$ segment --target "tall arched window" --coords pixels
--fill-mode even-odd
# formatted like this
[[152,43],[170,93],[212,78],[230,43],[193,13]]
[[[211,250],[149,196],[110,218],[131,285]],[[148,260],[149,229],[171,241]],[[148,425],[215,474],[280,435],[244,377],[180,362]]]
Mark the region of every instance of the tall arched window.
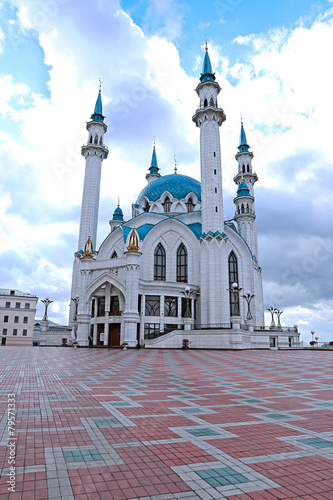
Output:
[[[228,262],[229,278],[229,288],[232,289],[234,283],[238,283],[236,284],[239,285],[238,276],[238,270],[237,259],[233,251],[232,251],[229,256]],[[237,295],[237,299],[236,300],[234,295],[231,291],[230,294],[230,316],[239,315],[239,295]]]
[[154,256],[154,280],[166,280],[166,256],[164,248],[160,242],[155,249]]
[[242,203],[241,208],[241,213],[244,213],[244,206]]
[[249,172],[249,164],[247,164],[247,172]]
[[177,282],[187,282],[188,280],[188,271],[187,266],[188,268],[187,259],[187,251],[183,243],[179,246],[177,253]]
[[243,173],[245,173],[245,165],[243,165],[242,168]]
[[194,209],[194,205],[191,198],[189,198],[186,204],[187,208],[187,212],[192,212]]
[[204,107],[207,107],[208,106],[208,102],[206,98],[204,100]]
[[163,204],[164,210],[165,214],[166,213],[170,212],[171,208],[171,202],[169,198],[167,198],[169,197],[165,198],[165,200]]
[[210,99],[210,106],[214,106],[214,101],[212,97]]
[[115,251],[114,251],[111,257],[111,259],[118,258],[117,252]]

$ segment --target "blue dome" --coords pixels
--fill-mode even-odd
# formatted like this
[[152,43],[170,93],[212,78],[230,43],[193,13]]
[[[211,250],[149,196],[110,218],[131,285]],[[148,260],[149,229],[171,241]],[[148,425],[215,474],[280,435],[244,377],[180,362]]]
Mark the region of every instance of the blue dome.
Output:
[[137,199],[137,204],[138,206],[144,196],[151,201],[156,201],[161,198],[162,194],[167,191],[175,198],[179,200],[183,199],[192,191],[196,196],[200,202],[201,200],[201,186],[200,182],[188,176],[177,174],[169,174],[156,179],[150,183],[142,190]]
[[243,180],[239,185],[237,192],[237,197],[244,196],[250,196],[250,194],[249,189],[247,185]]
[[123,221],[123,213],[120,207],[118,206],[115,210],[113,216],[113,220],[119,220]]

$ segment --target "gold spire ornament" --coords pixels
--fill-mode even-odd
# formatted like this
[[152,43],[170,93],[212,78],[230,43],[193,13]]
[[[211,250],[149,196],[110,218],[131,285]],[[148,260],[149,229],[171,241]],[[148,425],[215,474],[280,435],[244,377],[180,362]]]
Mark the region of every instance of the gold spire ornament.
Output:
[[205,37],[205,50],[207,54],[208,52],[208,46],[206,34],[204,35]]
[[176,155],[174,155],[175,166],[174,169],[174,174],[177,174],[177,166]]
[[133,228],[132,228],[129,240],[129,244],[127,248],[128,251],[131,252],[138,252],[139,250],[138,238],[136,232],[134,228],[134,221],[133,223]]
[[101,96],[101,92],[102,82],[101,78],[99,78],[99,93]]
[[84,248],[83,257],[90,258],[92,258],[94,254],[92,241],[91,240],[90,231],[89,229],[89,234]]

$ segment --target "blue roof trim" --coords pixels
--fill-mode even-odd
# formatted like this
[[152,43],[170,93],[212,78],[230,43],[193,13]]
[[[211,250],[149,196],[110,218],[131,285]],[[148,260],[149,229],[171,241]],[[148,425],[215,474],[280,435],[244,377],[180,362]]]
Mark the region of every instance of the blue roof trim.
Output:
[[191,192],[196,195],[197,199],[201,202],[201,186],[200,182],[188,176],[177,174],[169,174],[154,180],[145,187],[140,193],[135,204],[139,205],[144,196],[151,201],[156,201],[161,198],[162,194],[167,191],[175,198],[179,200],[183,199]]
[[198,239],[199,239],[202,233],[202,225],[199,223],[195,223],[191,224],[185,224],[194,234]]
[[[149,232],[155,225],[149,224],[144,224],[144,225],[138,228],[134,228],[137,232],[141,241],[143,241]],[[124,241],[125,243],[127,239],[127,238],[129,234],[132,229],[131,227],[122,226]]]
[[209,235],[210,236],[215,237],[219,235],[223,237],[224,238],[228,237],[227,236],[224,232],[220,233],[222,232],[217,231],[213,233],[214,232],[210,231],[206,233],[202,233],[200,237],[203,238],[204,238]]

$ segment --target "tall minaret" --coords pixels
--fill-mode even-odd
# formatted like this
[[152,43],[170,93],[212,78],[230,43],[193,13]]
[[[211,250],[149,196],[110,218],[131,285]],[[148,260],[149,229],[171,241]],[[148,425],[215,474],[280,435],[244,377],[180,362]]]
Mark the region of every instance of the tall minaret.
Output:
[[206,49],[200,81],[196,89],[196,91],[200,99],[199,107],[194,115],[192,119],[200,129],[200,153],[201,175],[202,222],[202,231],[204,234],[210,231],[222,233],[224,225],[223,216],[223,204],[222,181],[220,139],[219,128],[226,119],[223,109],[218,107],[217,97],[221,89],[219,85],[215,80],[208,52],[207,41],[206,43]]
[[238,172],[234,178],[234,182],[238,185],[237,196],[233,199],[236,206],[235,219],[238,225],[239,232],[248,244],[254,256],[258,259],[258,247],[256,221],[254,190],[254,185],[258,178],[256,173],[252,169],[252,159],[254,155],[249,149],[243,124],[243,120],[241,120],[240,144],[238,147],[238,152],[235,157],[238,163]]
[[91,116],[91,121],[87,122],[88,138],[87,144],[82,146],[81,153],[86,159],[85,173],[81,212],[78,251],[83,250],[89,235],[89,233],[94,250],[96,247],[97,225],[98,221],[99,203],[100,189],[101,169],[102,161],[108,157],[108,149],[103,142],[103,137],[107,129],[102,112],[101,84],[95,107],[94,112]]

